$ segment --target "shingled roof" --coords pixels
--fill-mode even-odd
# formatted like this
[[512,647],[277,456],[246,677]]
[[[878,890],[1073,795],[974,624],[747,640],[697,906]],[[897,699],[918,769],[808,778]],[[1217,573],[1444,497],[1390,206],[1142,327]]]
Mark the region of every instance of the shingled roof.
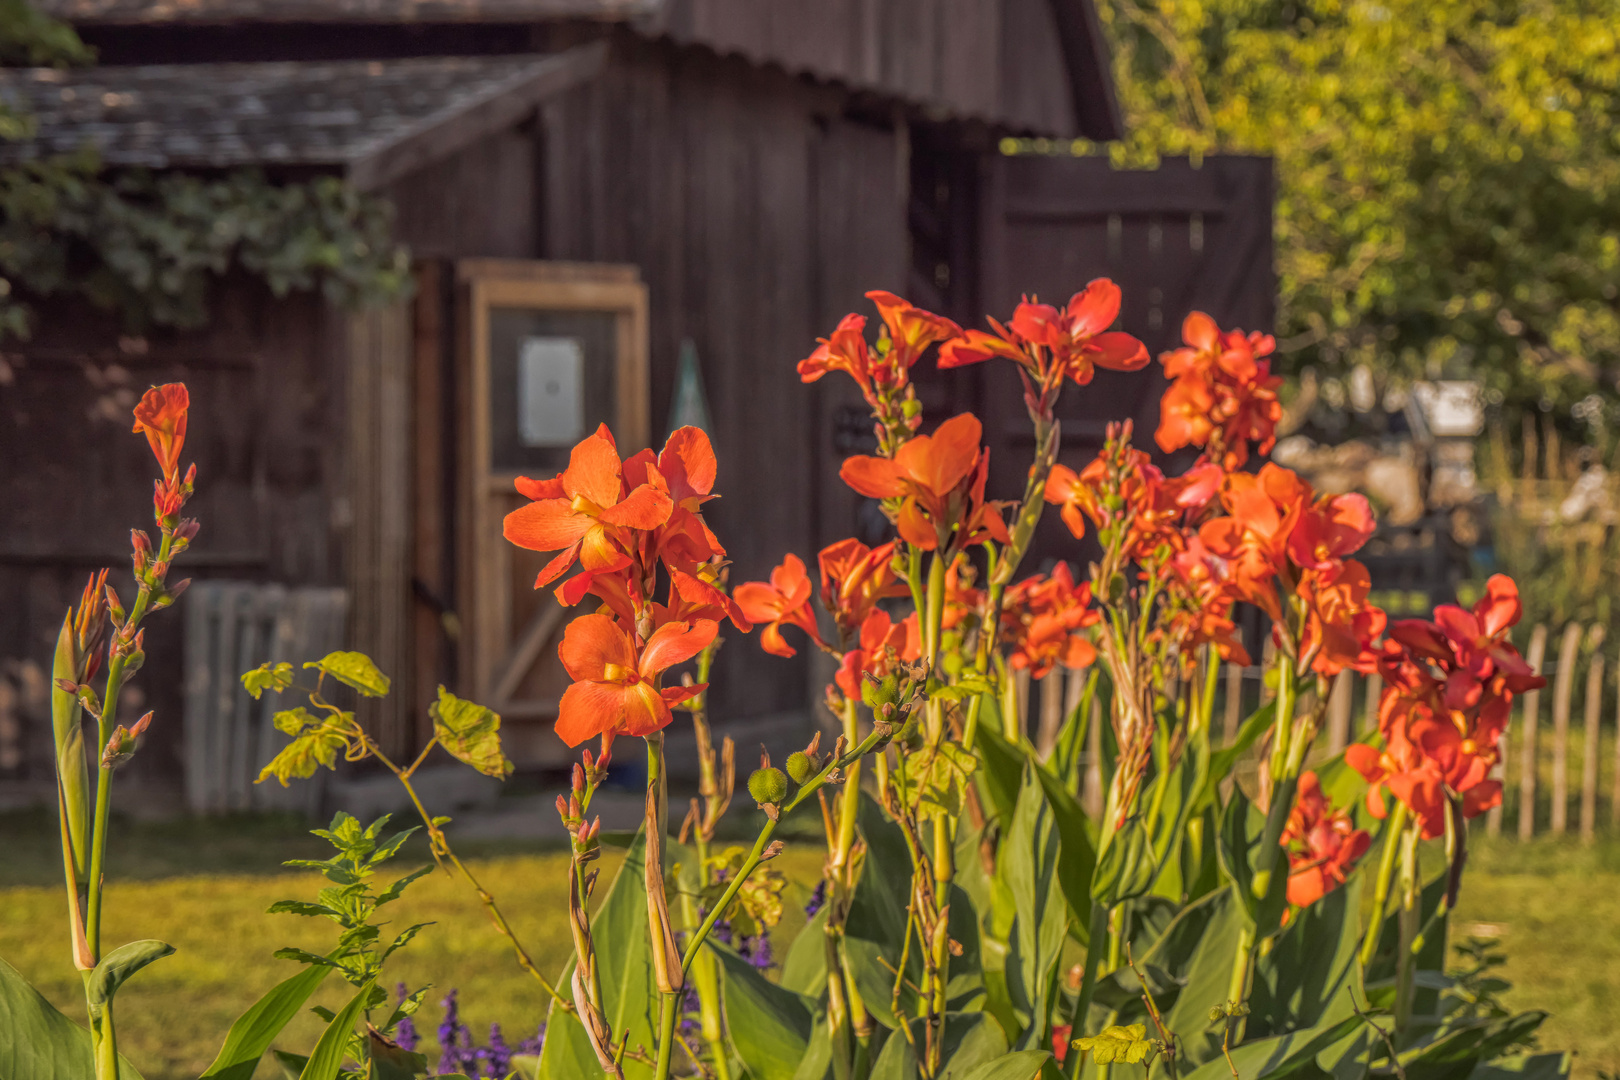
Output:
[[0,162],[71,152],[90,142],[107,165],[159,168],[218,168],[244,166],[319,166],[341,171],[361,190],[378,187],[520,119],[542,99],[590,77],[600,68],[607,47],[596,43],[548,56],[535,55],[322,62],[287,62],[0,70],[0,99],[32,115],[38,129],[31,140],[0,144]]
[[919,105],[927,115],[983,121],[1003,130],[1098,139],[1118,138],[1123,130],[1112,79],[1108,51],[1093,0],[33,0],[43,12],[85,28],[184,28],[262,24],[339,25],[534,24],[563,19],[626,24],[640,34],[701,47]]

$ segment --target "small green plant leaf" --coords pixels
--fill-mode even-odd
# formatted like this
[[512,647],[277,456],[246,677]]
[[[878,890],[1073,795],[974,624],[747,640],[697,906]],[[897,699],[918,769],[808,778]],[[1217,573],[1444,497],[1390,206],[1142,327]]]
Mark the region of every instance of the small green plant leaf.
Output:
[[267,690],[275,692],[283,691],[292,684],[294,674],[292,664],[287,662],[268,663],[243,674],[241,680],[246,690],[257,700]]
[[129,943],[114,950],[102,958],[90,975],[86,988],[87,999],[92,1006],[104,1005],[112,1000],[117,991],[132,975],[152,962],[175,952],[174,947],[160,941],[149,939]]
[[369,697],[384,697],[390,692],[391,680],[379,670],[371,658],[360,652],[346,651],[336,651],[317,661],[308,662],[303,666],[319,670]]
[[[90,1033],[56,1009],[4,960],[0,960],[0,1036],[0,1077],[34,1080],[82,1080],[95,1074]],[[126,1062],[119,1059],[119,1080],[140,1080],[139,1074]]]
[[319,767],[334,768],[338,753],[347,749],[347,739],[339,732],[319,728],[297,736],[276,755],[261,771],[255,782],[259,783],[274,776],[285,788],[293,778],[306,779],[314,775]]
[[306,729],[320,726],[320,720],[304,707],[300,706],[292,709],[278,711],[273,717],[272,723],[276,729],[290,736],[298,736]]
[[328,975],[330,967],[321,965],[310,967],[277,984],[234,1022],[214,1062],[199,1080],[251,1080],[264,1053]]
[[513,772],[513,766],[503,753],[499,737],[501,717],[491,709],[457,697],[441,686],[438,692],[438,700],[428,707],[437,739],[452,756],[485,774],[503,780]]
[[356,1019],[370,996],[374,984],[369,981],[361,985],[349,1002],[333,1017],[299,1075],[299,1080],[336,1080],[346,1055]]
[[1126,1026],[1116,1025],[1105,1028],[1100,1034],[1076,1040],[1074,1045],[1082,1051],[1090,1054],[1094,1062],[1099,1065],[1117,1062],[1132,1064],[1140,1064],[1150,1059],[1157,1049],[1156,1043],[1146,1038],[1146,1025],[1138,1023]]

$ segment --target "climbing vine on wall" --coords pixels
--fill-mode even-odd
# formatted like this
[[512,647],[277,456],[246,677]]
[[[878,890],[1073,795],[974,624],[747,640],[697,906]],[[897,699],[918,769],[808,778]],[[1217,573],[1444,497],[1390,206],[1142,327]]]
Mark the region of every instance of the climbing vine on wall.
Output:
[[[276,295],[319,288],[332,302],[351,307],[401,297],[410,287],[408,252],[391,237],[391,209],[385,201],[358,193],[334,176],[281,184],[252,169],[206,177],[138,170],[105,171],[92,151],[0,167],[0,338],[28,334],[32,298],[74,294],[119,313],[133,331],[158,326],[193,327],[206,322],[209,281],[237,267],[263,280]],[[70,28],[41,16],[21,0],[0,0],[0,63],[63,66],[86,63],[92,56]],[[0,142],[26,139],[33,129],[29,118],[0,102]]]

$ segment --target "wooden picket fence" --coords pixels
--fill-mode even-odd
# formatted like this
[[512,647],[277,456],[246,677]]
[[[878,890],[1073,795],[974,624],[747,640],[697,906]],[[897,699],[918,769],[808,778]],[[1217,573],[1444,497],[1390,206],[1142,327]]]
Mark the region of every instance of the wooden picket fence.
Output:
[[[1543,835],[1562,837],[1575,830],[1584,842],[1594,842],[1600,829],[1620,836],[1620,661],[1610,666],[1604,653],[1605,626],[1569,623],[1558,633],[1555,653],[1548,653],[1549,629],[1542,624],[1518,633],[1515,640],[1531,667],[1549,679],[1549,687],[1517,697],[1501,746],[1502,758],[1496,773],[1504,788],[1502,803],[1487,813],[1485,829],[1493,837],[1506,831],[1524,841]],[[1063,720],[1079,701],[1087,672],[1058,669],[1039,681],[1019,673],[1018,697],[1025,725],[1041,754],[1050,753]],[[1336,755],[1364,732],[1376,731],[1381,678],[1346,671],[1335,680],[1330,693],[1323,742],[1325,755]],[[1262,666],[1244,667],[1227,665],[1215,711],[1221,739],[1229,743],[1241,722],[1263,699]],[[1080,798],[1089,811],[1100,810],[1100,723],[1091,723]],[[1610,699],[1615,727],[1605,730],[1606,673],[1613,668],[1614,692]],[[1611,759],[1606,800],[1602,794],[1604,757]],[[1093,721],[1100,720],[1100,703],[1093,703]]]

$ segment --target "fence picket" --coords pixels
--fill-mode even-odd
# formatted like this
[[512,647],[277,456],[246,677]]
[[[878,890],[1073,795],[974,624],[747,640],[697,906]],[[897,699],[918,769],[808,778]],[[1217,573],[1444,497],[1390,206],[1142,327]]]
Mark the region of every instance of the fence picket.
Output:
[[[1541,691],[1537,689],[1526,692],[1523,701],[1523,724],[1518,835],[1521,842],[1533,838],[1536,796],[1537,725]],[[1538,674],[1542,672],[1548,631],[1544,624],[1538,624],[1533,629],[1526,659],[1530,667]]]
[[1335,756],[1344,750],[1350,735],[1350,727],[1354,672],[1346,669],[1337,675],[1331,688],[1328,705],[1328,753]]
[[1244,673],[1243,666],[1230,662],[1227,666],[1225,708],[1223,724],[1224,745],[1230,745],[1236,737],[1241,720]]
[[[1595,840],[1596,808],[1596,794],[1599,775],[1598,763],[1603,679],[1605,661],[1600,651],[1592,657],[1588,674],[1583,722],[1585,727],[1583,745],[1582,782],[1580,813],[1580,831],[1582,842],[1590,844]],[[1594,635],[1601,646],[1601,626],[1595,626]]]
[[1065,668],[1055,666],[1046,676],[1038,681],[1040,685],[1040,709],[1036,743],[1038,757],[1044,761],[1055,747],[1063,716],[1063,700],[1065,692]]
[[1552,803],[1550,831],[1555,837],[1566,834],[1568,822],[1568,740],[1571,698],[1582,628],[1578,623],[1570,623],[1564,629],[1558,655],[1553,707],[1553,725]]

